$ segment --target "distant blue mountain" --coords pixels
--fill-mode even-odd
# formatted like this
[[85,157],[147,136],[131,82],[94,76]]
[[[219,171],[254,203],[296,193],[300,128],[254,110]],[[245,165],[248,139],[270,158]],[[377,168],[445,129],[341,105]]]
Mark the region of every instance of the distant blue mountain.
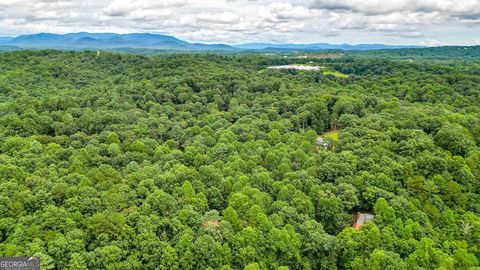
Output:
[[421,46],[414,46],[374,44],[361,44],[357,45],[343,44],[313,43],[315,44],[284,44],[262,43],[252,43],[236,45],[191,43],[178,39],[172,36],[155,34],[143,33],[120,34],[112,33],[96,33],[80,32],[76,33],[61,34],[43,33],[25,35],[21,35],[16,37],[0,37],[0,45],[5,46],[13,46],[21,48],[33,48],[72,49],[108,49],[123,48],[172,50],[189,51],[226,51],[249,50],[277,51],[292,50],[367,50],[388,49],[411,48],[421,48]]
[[210,44],[190,43],[176,38],[172,36],[144,33],[121,34],[111,33],[94,33],[80,32],[78,33],[58,34],[44,33],[25,35],[21,35],[14,38],[10,38],[0,39],[0,45],[6,45],[15,46],[23,48],[42,48],[65,49],[102,49],[125,48],[145,48],[154,49],[198,51],[207,50],[237,50],[230,46],[222,44]]
[[64,35],[75,39],[84,38],[104,39],[109,39],[118,36],[118,34],[114,33],[93,33],[84,32],[80,32],[76,33],[69,33]]
[[38,46],[54,44],[65,44],[69,43],[73,40],[72,39],[66,36],[57,34],[45,33],[38,33],[40,34],[24,35],[23,35],[16,37],[9,41],[9,45],[25,45]]
[[0,43],[4,43],[9,41],[13,39],[13,37],[5,36],[0,36]]

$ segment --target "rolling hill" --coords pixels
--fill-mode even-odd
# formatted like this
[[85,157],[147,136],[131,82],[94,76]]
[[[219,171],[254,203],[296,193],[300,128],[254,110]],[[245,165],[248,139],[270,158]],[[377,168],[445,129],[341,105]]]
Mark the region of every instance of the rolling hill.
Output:
[[155,49],[178,50],[198,51],[207,50],[235,50],[231,46],[220,44],[208,44],[190,43],[171,36],[145,33],[120,34],[110,33],[95,33],[79,32],[81,33],[58,34],[44,33],[16,36],[18,37],[0,39],[0,44],[5,45],[16,46],[22,48],[42,48],[65,49],[96,49],[129,48],[144,48]]
[[250,50],[273,51],[286,51],[297,50],[304,51],[327,50],[371,50],[384,49],[417,48],[421,46],[401,45],[367,44],[360,44],[356,45],[348,44],[333,44],[325,43],[303,44],[284,44],[262,43],[251,43],[235,45],[192,43],[176,38],[172,36],[146,33],[116,34],[118,33],[96,33],[80,32],[78,33],[59,34],[45,33],[31,34],[14,37],[0,37],[0,46],[13,46],[21,49],[26,48],[43,49],[47,48],[54,49],[110,49],[127,48],[152,49],[182,51],[231,51]]

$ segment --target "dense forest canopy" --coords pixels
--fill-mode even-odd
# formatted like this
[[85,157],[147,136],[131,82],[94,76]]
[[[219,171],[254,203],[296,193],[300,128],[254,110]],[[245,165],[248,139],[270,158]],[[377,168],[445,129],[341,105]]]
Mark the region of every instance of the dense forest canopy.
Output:
[[[411,61],[356,57],[302,59],[277,56],[227,56],[208,54],[167,54],[148,56],[99,52],[65,52],[44,50],[0,53],[0,256],[41,256],[42,269],[418,269],[478,269],[480,257],[480,65],[478,61]],[[319,71],[267,70],[266,66],[308,62],[324,67]],[[358,228],[351,227],[356,212],[375,214],[375,219]],[[336,136],[324,137],[330,147],[318,147],[317,138],[333,130]]]
[[416,48],[417,49],[409,48],[390,50],[386,49],[382,50],[360,51],[353,51],[346,53],[356,57],[368,57],[396,59],[417,59],[440,60],[466,60],[479,62],[480,58],[480,46],[444,46],[438,47]]

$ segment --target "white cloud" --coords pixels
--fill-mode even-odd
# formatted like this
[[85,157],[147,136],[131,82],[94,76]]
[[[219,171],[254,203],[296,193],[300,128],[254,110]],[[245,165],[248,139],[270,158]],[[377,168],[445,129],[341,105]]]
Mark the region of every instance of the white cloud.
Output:
[[281,42],[347,42],[354,43],[377,42],[414,43],[419,44],[428,40],[445,40],[453,44],[464,44],[480,40],[480,0],[290,0],[112,0],[0,0],[0,35],[12,35],[39,32],[52,32],[59,33],[83,31],[100,32],[140,32],[167,33],[190,41],[235,43],[240,42],[270,41]]
[[235,13],[231,12],[212,13],[202,12],[197,15],[193,16],[197,21],[202,22],[210,23],[231,24],[235,24],[240,22],[241,20],[240,16]]
[[443,46],[450,45],[449,43],[436,40],[437,39],[427,39],[419,43],[422,45],[427,46]]
[[453,16],[460,16],[474,14],[480,14],[480,1],[476,0],[464,0],[460,1],[456,0],[391,0],[387,1],[383,0],[313,0],[310,4],[311,7],[319,9],[338,10],[349,10],[369,14],[381,14],[399,12],[445,12],[449,13]]
[[289,3],[283,3],[277,2],[279,3],[273,3],[265,7],[260,7],[259,15],[265,20],[272,22],[276,22],[294,19],[298,19],[307,18],[313,15],[313,11],[309,10],[302,6],[294,6]]
[[166,8],[179,7],[187,5],[187,0],[164,0],[158,1],[138,0],[134,1],[130,0],[112,0],[103,10],[107,15],[112,16],[124,16],[137,13],[144,14],[148,14],[156,12],[160,12]]

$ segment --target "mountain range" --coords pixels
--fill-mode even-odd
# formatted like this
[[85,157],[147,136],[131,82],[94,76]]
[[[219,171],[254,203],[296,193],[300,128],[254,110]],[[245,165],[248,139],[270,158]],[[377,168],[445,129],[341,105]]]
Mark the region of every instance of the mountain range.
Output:
[[355,45],[349,44],[333,44],[325,43],[303,44],[285,44],[263,43],[253,43],[233,45],[221,44],[214,44],[192,43],[178,39],[172,36],[155,34],[143,33],[120,34],[112,33],[96,33],[81,32],[77,33],[60,34],[43,33],[24,35],[13,37],[0,37],[0,46],[41,49],[47,48],[56,49],[107,49],[124,48],[153,49],[179,51],[217,51],[256,50],[271,51],[300,50],[304,51],[313,50],[366,50],[387,49],[410,48],[418,48],[422,46],[404,45],[362,44]]

